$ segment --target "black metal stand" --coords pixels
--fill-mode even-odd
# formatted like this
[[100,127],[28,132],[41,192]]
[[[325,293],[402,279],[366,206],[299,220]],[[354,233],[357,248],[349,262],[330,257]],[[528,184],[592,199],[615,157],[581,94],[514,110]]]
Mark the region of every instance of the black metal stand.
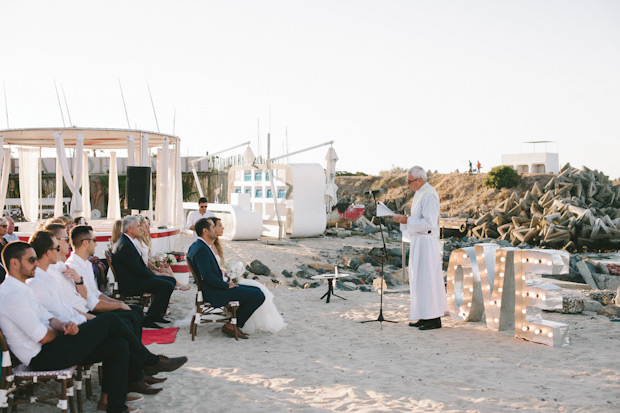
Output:
[[326,297],[326,303],[330,303],[330,298],[332,295],[341,299],[346,300],[346,298],[340,296],[334,293],[334,289],[333,287],[336,280],[335,278],[329,278],[327,279],[328,285],[328,291],[320,298],[322,299]]
[[[379,225],[381,236],[382,241],[383,251],[381,262],[381,282],[380,305],[380,311],[377,319],[361,321],[360,323],[378,322],[383,323],[381,322],[397,323],[397,321],[388,320],[384,318],[383,313],[383,296],[384,290],[383,286],[385,285],[384,278],[384,263],[387,259],[387,251],[382,225],[382,218],[376,215],[377,207],[377,201],[375,193],[372,193],[375,205],[375,215],[379,220]],[[382,323],[381,326],[382,329]]]

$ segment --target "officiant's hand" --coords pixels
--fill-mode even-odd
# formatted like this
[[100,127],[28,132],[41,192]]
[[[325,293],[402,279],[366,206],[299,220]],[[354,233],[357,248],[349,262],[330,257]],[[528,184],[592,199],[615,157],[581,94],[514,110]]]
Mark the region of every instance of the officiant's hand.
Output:
[[238,287],[238,285],[232,282],[228,282],[229,288],[229,289],[233,288]]
[[405,224],[407,223],[407,217],[403,215],[395,215],[392,217],[394,221],[398,223]]

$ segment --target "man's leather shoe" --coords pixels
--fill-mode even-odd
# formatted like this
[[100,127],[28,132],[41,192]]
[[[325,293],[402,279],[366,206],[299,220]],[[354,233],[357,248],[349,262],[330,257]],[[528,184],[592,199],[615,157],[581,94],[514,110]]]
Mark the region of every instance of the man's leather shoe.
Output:
[[427,320],[423,325],[419,327],[419,330],[427,330],[438,329],[442,327],[441,320],[440,318],[434,318],[436,319]]
[[148,384],[150,385],[163,383],[163,382],[167,380],[167,378],[166,377],[160,378],[148,375],[145,375],[144,377],[144,381]]
[[163,388],[159,388],[153,387],[149,385],[142,379],[140,381],[128,384],[127,391],[149,395],[157,394],[163,390]]
[[187,362],[187,357],[183,356],[182,357],[170,358],[159,354],[159,361],[155,365],[151,366],[144,366],[144,371],[145,375],[152,376],[158,373],[163,372],[170,372],[175,370],[179,368]]
[[151,328],[160,329],[163,328],[157,324],[156,323],[155,321],[147,316],[148,317],[144,317],[143,322],[143,327],[147,328]]
[[416,322],[409,322],[409,326],[412,327],[420,327],[425,324],[427,320],[421,319]]
[[[226,325],[222,327],[221,331],[225,334],[231,337],[236,338],[247,339],[250,337],[249,336],[242,332],[238,327],[234,326],[232,327],[234,328],[228,328]],[[236,328],[236,332],[235,334],[235,330]]]
[[152,320],[158,323],[166,324],[171,323],[171,321],[164,318],[165,317],[160,317],[158,318],[152,318]]

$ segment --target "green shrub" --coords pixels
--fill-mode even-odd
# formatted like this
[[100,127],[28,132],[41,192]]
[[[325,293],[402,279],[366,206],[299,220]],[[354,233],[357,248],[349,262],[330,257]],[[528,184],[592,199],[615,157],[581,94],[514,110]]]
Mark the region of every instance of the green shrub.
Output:
[[517,185],[520,178],[519,174],[510,166],[498,166],[493,168],[488,173],[484,181],[484,185],[489,188],[511,188]]
[[336,171],[336,176],[369,176],[365,173],[363,172],[357,172],[353,173],[346,171]]

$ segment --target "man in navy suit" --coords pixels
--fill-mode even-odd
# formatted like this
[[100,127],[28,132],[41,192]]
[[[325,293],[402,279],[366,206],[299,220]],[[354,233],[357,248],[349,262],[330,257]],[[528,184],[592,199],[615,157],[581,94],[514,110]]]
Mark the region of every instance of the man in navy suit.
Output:
[[222,327],[222,332],[234,338],[236,332],[239,337],[247,339],[247,335],[240,330],[253,313],[261,306],[265,299],[264,295],[259,288],[223,281],[222,273],[211,248],[217,238],[214,222],[206,218],[202,218],[195,223],[195,230],[198,238],[190,247],[187,254],[187,261],[200,280],[204,300],[214,306],[218,307],[227,305],[229,301],[238,301],[240,305],[237,312],[237,327],[229,322]]
[[154,323],[171,323],[164,318],[169,302],[170,297],[177,281],[172,277],[155,275],[146,265],[135,243],[141,231],[138,217],[128,216],[123,219],[122,228],[124,233],[113,247],[112,252],[112,263],[118,278],[120,295],[139,295],[145,292],[155,295],[153,301],[144,319],[144,327],[159,327]]

